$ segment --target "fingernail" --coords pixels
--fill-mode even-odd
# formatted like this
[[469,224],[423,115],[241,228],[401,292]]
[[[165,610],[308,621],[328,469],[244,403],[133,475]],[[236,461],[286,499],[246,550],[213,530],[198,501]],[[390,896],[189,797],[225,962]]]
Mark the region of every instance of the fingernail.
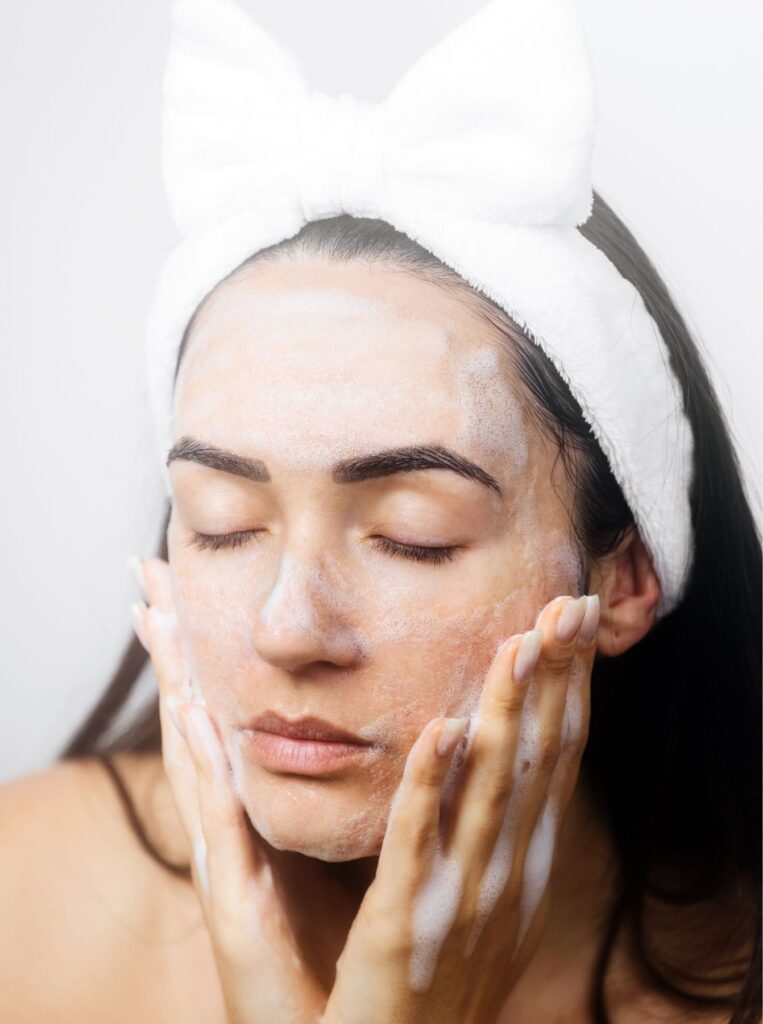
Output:
[[540,621],[548,609],[556,607],[560,602],[571,599],[571,595],[559,595],[541,607],[536,616],[533,628],[538,628]]
[[568,644],[574,639],[580,628],[587,606],[587,598],[584,596],[567,602],[564,606],[557,620],[555,635],[557,642]]
[[446,757],[452,753],[462,738],[468,725],[469,719],[465,717],[461,718],[457,718],[449,719],[442,731],[438,739],[436,750],[439,757]]
[[514,634],[498,644],[494,657],[494,662],[505,654],[509,647],[514,645],[520,638],[521,634]]
[[147,610],[146,604],[142,601],[138,601],[131,604],[131,612],[134,630],[142,646],[148,651],[149,647],[143,623],[142,616]]
[[600,601],[598,593],[587,597],[587,606],[580,629],[579,638],[579,642],[584,645],[591,643],[597,632],[600,619]]
[[521,682],[528,681],[533,672],[538,661],[543,641],[543,634],[541,630],[532,630],[524,633],[515,658],[513,674],[516,681]]
[[127,565],[144,599],[148,598],[148,591],[145,573],[142,560],[136,556],[130,556],[127,560]]

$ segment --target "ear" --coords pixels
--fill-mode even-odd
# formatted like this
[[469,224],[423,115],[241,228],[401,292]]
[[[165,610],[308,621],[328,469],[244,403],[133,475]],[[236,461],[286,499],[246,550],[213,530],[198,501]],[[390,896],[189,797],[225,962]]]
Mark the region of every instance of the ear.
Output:
[[661,593],[661,587],[645,546],[636,528],[631,526],[614,553],[600,560],[592,572],[589,592],[600,594],[601,614],[598,636],[598,650],[604,655],[615,656],[623,653],[642,639],[653,626]]

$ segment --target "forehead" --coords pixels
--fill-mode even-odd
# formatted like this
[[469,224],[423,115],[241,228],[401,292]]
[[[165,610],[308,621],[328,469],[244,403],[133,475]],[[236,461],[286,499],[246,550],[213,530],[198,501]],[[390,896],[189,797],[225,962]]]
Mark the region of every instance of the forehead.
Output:
[[190,435],[239,451],[263,453],[296,467],[369,450],[411,443],[459,444],[463,454],[499,455],[522,441],[522,415],[512,387],[510,362],[495,329],[479,317],[460,293],[403,271],[375,264],[280,261],[254,265],[219,287],[197,317],[181,367],[175,396],[175,436]]

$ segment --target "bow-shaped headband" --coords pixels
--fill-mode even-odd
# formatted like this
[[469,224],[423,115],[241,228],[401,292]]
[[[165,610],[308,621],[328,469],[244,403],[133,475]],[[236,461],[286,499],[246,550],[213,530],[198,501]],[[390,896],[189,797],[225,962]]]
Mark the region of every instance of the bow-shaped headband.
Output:
[[[468,220],[517,224],[580,224],[588,218],[592,204],[589,170],[593,144],[594,88],[580,25],[570,4],[553,0],[490,3],[410,67],[382,104],[365,103],[346,93],[336,99],[308,87],[296,63],[246,13],[227,0],[178,0],[173,7],[174,36],[166,73],[165,176],[174,217],[182,233],[191,234],[252,203],[301,208],[306,221],[342,211],[364,217],[384,206],[414,210],[422,203]],[[534,56],[543,53],[543,66],[535,66]]]
[[147,345],[149,386],[167,488],[166,452],[172,443],[173,368],[182,334],[199,301],[226,275],[257,250],[296,234],[307,221],[344,213],[381,218],[414,239],[503,308],[547,354],[570,387],[606,456],[633,512],[662,584],[661,615],[679,600],[692,556],[689,493],[693,441],[662,339],[638,292],[576,228],[590,216],[593,196],[590,174],[596,116],[594,83],[576,0],[493,0],[428,51],[403,76],[381,104],[365,103],[347,94],[335,98],[309,88],[292,57],[231,0],[173,0],[171,42],[164,85],[164,170],[167,195],[181,238],[162,271],[149,318]]

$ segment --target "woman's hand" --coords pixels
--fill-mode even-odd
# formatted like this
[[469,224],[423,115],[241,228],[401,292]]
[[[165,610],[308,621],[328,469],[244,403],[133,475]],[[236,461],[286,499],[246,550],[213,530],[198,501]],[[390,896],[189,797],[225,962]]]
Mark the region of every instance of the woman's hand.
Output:
[[455,800],[441,802],[450,759],[437,754],[443,724],[429,723],[412,748],[386,831],[374,882],[368,889],[337,966],[337,977],[324,1014],[328,1024],[492,1024],[535,949],[547,915],[550,877],[561,823],[572,796],[588,734],[591,674],[599,616],[598,596],[578,598],[559,597],[545,607],[532,631],[511,638],[500,647],[489,669]]
[[261,842],[253,829],[233,787],[230,768],[216,729],[204,707],[192,701],[172,607],[167,563],[154,559],[143,564],[151,608],[140,611],[135,628],[151,655],[159,682],[164,762],[183,825],[195,852],[193,878],[213,944],[230,1024],[394,1024],[492,1024],[535,949],[547,914],[549,880],[561,823],[573,792],[588,731],[590,680],[598,621],[598,598],[557,598],[544,608],[533,631],[509,639],[499,648],[486,678],[479,707],[463,750],[452,756],[466,722],[439,718],[428,723],[412,748],[392,809],[375,876],[351,928],[328,1000],[300,955]]
[[193,699],[189,673],[179,641],[168,564],[159,558],[138,562],[135,571],[150,606],[140,602],[135,607],[135,631],[150,656],[158,680],[163,762],[181,822],[192,850],[192,879],[212,942],[229,1024],[316,1024],[327,997],[303,963],[262,844],[236,795],[229,763],[216,729],[203,705]]

